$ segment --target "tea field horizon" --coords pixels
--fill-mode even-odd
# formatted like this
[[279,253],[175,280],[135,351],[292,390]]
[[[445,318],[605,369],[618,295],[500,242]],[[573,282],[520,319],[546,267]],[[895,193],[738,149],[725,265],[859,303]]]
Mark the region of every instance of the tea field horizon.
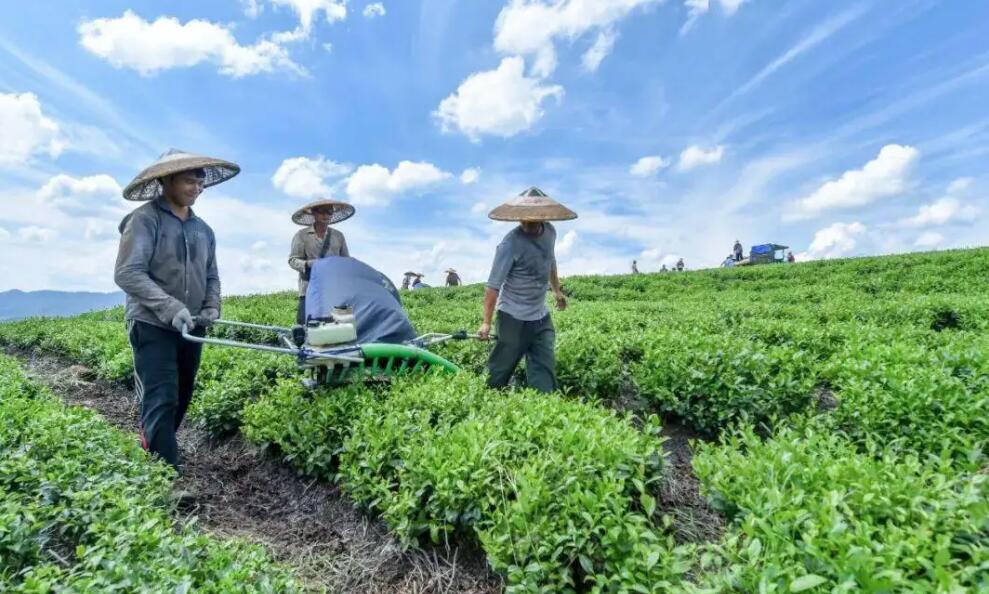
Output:
[[[560,392],[543,396],[520,387],[494,392],[483,383],[488,343],[462,342],[432,349],[462,367],[456,377],[413,376],[386,383],[305,390],[292,358],[207,346],[190,419],[219,440],[238,434],[307,477],[335,483],[354,504],[382,521],[405,547],[478,546],[508,592],[989,592],[989,300],[989,248],[972,249],[686,272],[564,278],[570,308],[554,313]],[[89,432],[102,432],[98,418],[63,406],[19,372],[14,358],[6,357],[0,367],[0,482],[0,590],[45,591],[44,584],[110,584],[133,589],[184,583],[204,591],[287,591],[295,587],[291,569],[268,560],[262,548],[164,529],[156,544],[133,539],[133,519],[118,512],[130,500],[100,483],[108,476],[124,476],[125,494],[149,484],[160,495],[168,473],[116,436],[99,439],[126,452],[127,470],[86,464],[85,437],[49,428],[83,419]],[[109,381],[127,383],[133,371],[121,307],[65,319],[32,319],[0,324],[0,340],[11,352],[56,355]],[[476,329],[480,325],[482,285],[402,292],[403,303],[419,333]],[[224,319],[291,326],[296,296],[285,292],[224,298]],[[718,529],[691,531],[691,516],[668,497],[671,480],[694,479]],[[685,468],[667,452],[664,426],[683,428],[692,438]],[[159,558],[194,537],[200,553],[171,564]],[[259,332],[215,328],[216,336],[265,339]],[[169,523],[164,504],[150,502],[162,526]],[[75,550],[64,565],[48,554]],[[49,456],[60,461],[53,473],[42,469]]]

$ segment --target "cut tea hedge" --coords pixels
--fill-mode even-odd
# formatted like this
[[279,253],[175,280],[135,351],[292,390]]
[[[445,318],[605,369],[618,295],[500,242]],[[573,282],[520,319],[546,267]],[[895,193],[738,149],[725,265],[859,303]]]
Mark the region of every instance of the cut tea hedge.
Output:
[[[564,280],[572,307],[556,315],[560,395],[489,391],[482,381],[488,345],[472,342],[443,345],[439,351],[466,370],[461,376],[307,392],[300,387],[290,359],[207,347],[192,417],[217,436],[238,430],[306,474],[334,481],[360,505],[379,515],[408,546],[451,539],[476,541],[512,592],[989,592],[989,531],[987,477],[989,470],[989,300],[985,296],[989,249],[802,264],[620,277],[577,277]],[[30,320],[0,325],[0,341],[21,348],[52,352],[85,364],[107,379],[128,381],[132,368],[120,309],[63,320]],[[727,520],[724,536],[714,542],[675,543],[671,513],[656,501],[666,470],[657,416],[711,438],[695,445],[694,467],[705,494]],[[404,293],[405,305],[419,331],[448,331],[479,326],[482,286]],[[288,293],[225,299],[224,318],[289,326],[296,297]],[[225,330],[225,336],[264,339],[264,333]]]
[[111,428],[91,410],[65,407],[44,389],[24,378],[15,360],[0,355],[0,592],[29,592],[190,591],[203,592],[292,592],[298,589],[287,571],[273,564],[263,549],[233,541],[215,540],[198,533],[193,526],[178,524],[171,518],[169,500],[171,473],[163,464],[152,462],[131,437]]

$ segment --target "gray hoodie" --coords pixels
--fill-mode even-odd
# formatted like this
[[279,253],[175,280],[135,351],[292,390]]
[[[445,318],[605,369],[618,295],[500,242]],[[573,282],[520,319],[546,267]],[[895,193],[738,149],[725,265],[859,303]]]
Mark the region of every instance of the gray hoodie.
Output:
[[220,308],[220,284],[215,255],[215,237],[211,228],[190,210],[187,220],[183,221],[174,214],[161,197],[138,207],[123,219],[119,227],[121,235],[115,270],[115,283],[127,294],[125,319],[140,321],[171,330],[171,321],[182,308],[187,308],[192,316],[198,315],[203,308]]

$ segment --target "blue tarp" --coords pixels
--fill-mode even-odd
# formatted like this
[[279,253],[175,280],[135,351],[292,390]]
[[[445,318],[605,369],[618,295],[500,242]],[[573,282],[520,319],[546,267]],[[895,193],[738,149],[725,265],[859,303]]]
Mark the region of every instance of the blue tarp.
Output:
[[751,250],[751,254],[770,254],[774,252],[774,248],[773,244],[763,244],[761,245],[756,245],[752,246]]
[[306,318],[324,318],[329,316],[335,306],[348,306],[353,307],[357,323],[357,339],[359,343],[380,342],[398,344],[416,337],[416,332],[403,309],[398,291],[386,276],[361,261],[348,257],[328,256],[313,263],[306,298]]

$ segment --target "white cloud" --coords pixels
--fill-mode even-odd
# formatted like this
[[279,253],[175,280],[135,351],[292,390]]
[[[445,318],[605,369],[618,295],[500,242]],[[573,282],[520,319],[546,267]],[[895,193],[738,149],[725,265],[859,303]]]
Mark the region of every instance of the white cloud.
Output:
[[861,169],[846,171],[840,178],[826,182],[818,190],[794,203],[787,218],[794,220],[812,218],[828,210],[858,207],[866,205],[881,199],[900,194],[908,188],[909,176],[919,158],[919,151],[913,147],[891,144],[883,147],[876,158],[869,162]]
[[162,16],[150,23],[128,9],[120,18],[102,18],[84,22],[79,27],[82,46],[91,53],[104,59],[117,68],[132,68],[145,77],[167,69],[193,66],[206,62],[217,64],[222,74],[236,78],[284,69],[304,76],[305,70],[291,60],[283,47],[271,40],[263,40],[251,46],[239,45],[228,27],[203,20],[194,19],[183,24],[175,17]]
[[52,158],[56,157],[65,149],[65,142],[61,137],[58,124],[44,115],[37,97],[31,93],[12,94],[0,93],[0,139],[0,166],[22,165],[35,156],[41,154],[46,154]]
[[578,239],[578,235],[576,230],[569,230],[564,235],[560,241],[556,244],[555,251],[556,255],[562,257],[567,257],[572,251]]
[[482,202],[476,202],[471,208],[471,214],[480,214],[488,212],[488,207],[486,203]]
[[543,85],[539,79],[527,77],[524,73],[524,60],[519,57],[504,58],[497,69],[475,73],[462,82],[457,91],[443,100],[434,114],[445,132],[458,130],[476,143],[485,134],[510,137],[531,128],[544,114],[542,103],[549,98],[561,99],[564,93],[563,87],[555,85]]
[[108,221],[91,219],[86,219],[83,227],[84,231],[83,236],[86,241],[99,241],[112,240],[118,238],[118,231],[116,223],[112,223]]
[[670,160],[658,155],[646,156],[639,159],[630,169],[630,174],[640,177],[648,177],[653,175],[661,169],[668,167],[670,164]]
[[617,38],[617,33],[613,30],[605,30],[600,32],[594,44],[583,54],[582,61],[582,65],[585,71],[590,72],[595,72],[598,68],[604,59],[611,51]]
[[959,199],[949,196],[945,196],[930,204],[922,205],[917,214],[900,222],[905,226],[912,227],[921,227],[942,225],[954,220],[971,221],[977,216],[978,210],[975,206],[963,205]]
[[128,205],[121,196],[122,188],[111,176],[104,174],[76,178],[65,174],[58,174],[45,183],[37,192],[38,199],[46,206],[58,208],[73,213],[83,213],[108,210],[116,211],[120,213],[126,212]]
[[[681,34],[687,33],[698,19],[710,11],[712,0],[684,0],[684,4],[688,11],[688,18],[681,30]],[[724,13],[729,16],[733,15],[747,0],[714,0],[721,8]]]
[[858,237],[865,233],[866,227],[857,221],[849,224],[838,222],[816,232],[814,238],[807,251],[797,257],[801,260],[837,258],[847,254],[855,248]]
[[259,2],[259,0],[241,0],[241,4],[243,8],[245,16],[251,19],[257,18],[262,11],[262,6]]
[[346,193],[355,204],[374,205],[385,205],[394,197],[406,192],[421,190],[449,178],[452,174],[442,171],[430,163],[403,161],[392,171],[378,164],[361,165],[346,181]]
[[933,248],[938,246],[944,242],[944,236],[939,233],[930,231],[921,234],[915,242],[915,246],[925,248]]
[[[542,78],[551,74],[556,65],[556,53],[555,44],[557,40],[573,41],[592,31],[613,30],[614,26],[636,8],[660,4],[664,0],[555,0],[548,4],[541,0],[511,0],[500,12],[495,25],[495,49],[504,55],[535,57],[533,73]],[[610,50],[615,37],[611,33],[611,39],[598,37],[589,59],[585,54],[585,64],[596,61],[593,71]]]
[[289,199],[271,198],[262,203],[235,198],[207,189],[205,193],[197,200],[194,209],[197,215],[203,218],[213,229],[217,237],[217,242],[228,246],[236,241],[241,254],[262,242],[267,244],[268,248],[274,244],[280,252],[283,248],[287,259],[289,243],[293,234],[299,227],[291,221],[291,215],[301,204]]
[[284,160],[272,177],[272,182],[274,186],[289,196],[308,198],[331,194],[331,189],[327,184],[328,179],[341,177],[349,173],[353,168],[349,165],[337,163],[326,159],[321,155],[314,158],[302,157],[291,158]]
[[253,256],[248,256],[246,255],[241,257],[239,263],[241,271],[250,274],[256,274],[270,271],[274,267],[273,263],[270,259]]
[[364,17],[368,19],[386,15],[386,10],[384,4],[381,2],[377,2],[366,5],[362,13]]
[[858,6],[841,13],[818,25],[792,47],[768,64],[744,84],[734,91],[728,99],[731,99],[749,91],[774,73],[800,56],[824,42],[864,14],[865,10],[862,6]]
[[19,229],[18,234],[22,240],[40,242],[47,242],[53,239],[56,235],[55,231],[49,228],[31,225]]
[[681,256],[674,253],[665,253],[660,247],[654,247],[643,250],[638,257],[639,268],[644,271],[646,267],[650,268],[661,269],[662,265],[666,265],[668,269],[672,269]]
[[953,180],[947,188],[947,194],[956,194],[961,193],[969,189],[972,185],[974,180],[970,177],[964,177]]
[[477,167],[468,168],[463,171],[460,176],[460,179],[463,184],[472,184],[477,182],[480,177],[481,169]]
[[677,167],[681,171],[687,171],[700,166],[714,164],[720,162],[724,155],[726,149],[722,146],[717,146],[711,149],[706,149],[695,145],[684,149],[681,153]]
[[310,37],[314,24],[321,12],[324,16],[326,21],[331,24],[346,19],[347,15],[346,0],[269,0],[275,7],[287,7],[295,13],[299,20],[299,26],[292,31],[277,33],[271,36],[271,40],[277,43],[284,43],[304,40]]
[[2,227],[0,227],[0,241],[3,241],[9,239],[10,235],[9,231],[8,231]]

